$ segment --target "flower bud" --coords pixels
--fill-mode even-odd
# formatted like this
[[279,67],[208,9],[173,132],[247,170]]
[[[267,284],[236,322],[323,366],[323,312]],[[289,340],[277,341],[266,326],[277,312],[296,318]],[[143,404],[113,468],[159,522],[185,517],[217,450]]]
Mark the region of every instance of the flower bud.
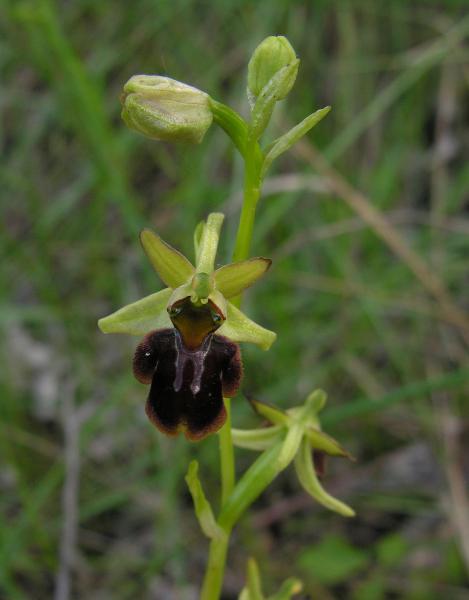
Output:
[[[293,63],[299,64],[295,51],[285,36],[269,36],[256,48],[250,60],[248,67],[248,93],[255,97],[259,96],[262,90],[271,79],[277,73],[283,68]],[[295,81],[298,67],[294,69],[287,86],[283,86],[282,95],[278,97],[278,100],[284,99],[291,89]]]
[[123,108],[122,117],[127,126],[153,139],[164,141],[178,141],[192,143],[200,143],[211,124],[213,117],[209,103],[209,96],[204,92],[193,87],[167,77],[150,75],[135,75],[125,84],[122,99]]

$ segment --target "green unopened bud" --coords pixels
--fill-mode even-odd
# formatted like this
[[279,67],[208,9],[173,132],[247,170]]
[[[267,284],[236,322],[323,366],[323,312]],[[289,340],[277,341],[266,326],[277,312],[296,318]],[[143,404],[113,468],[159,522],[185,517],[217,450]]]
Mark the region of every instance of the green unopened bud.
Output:
[[281,94],[277,99],[281,100],[289,93],[295,81],[299,63],[293,48],[285,36],[269,36],[256,48],[250,60],[248,67],[248,95],[255,97],[259,96],[262,90],[272,78],[283,68],[295,63],[296,67],[289,77],[287,84],[282,87]]
[[125,84],[122,99],[123,108],[122,117],[127,126],[153,139],[164,141],[178,141],[192,143],[200,143],[212,122],[213,118],[209,103],[209,96],[203,91],[175,80],[163,76],[143,75],[135,75]]

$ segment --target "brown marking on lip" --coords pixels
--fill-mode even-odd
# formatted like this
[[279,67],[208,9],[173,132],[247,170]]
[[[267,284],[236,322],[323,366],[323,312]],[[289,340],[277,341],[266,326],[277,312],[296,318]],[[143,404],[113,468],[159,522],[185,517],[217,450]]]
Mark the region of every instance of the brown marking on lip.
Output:
[[[220,309],[210,300],[205,304],[198,306],[194,305],[188,297],[174,303],[170,308],[169,312],[172,323],[181,335],[185,346],[190,350],[194,350],[201,346],[204,340],[209,334],[214,332],[223,324],[224,317]],[[173,316],[170,312],[174,310],[180,310],[179,314]],[[213,315],[214,313],[220,317],[220,321],[214,321]]]

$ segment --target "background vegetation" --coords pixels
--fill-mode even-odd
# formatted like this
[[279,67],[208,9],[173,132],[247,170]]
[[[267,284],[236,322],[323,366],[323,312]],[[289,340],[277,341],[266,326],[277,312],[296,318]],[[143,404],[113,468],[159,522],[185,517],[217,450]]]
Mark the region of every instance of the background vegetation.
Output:
[[[225,597],[232,600],[242,586],[247,555],[258,558],[268,592],[289,574],[300,576],[305,583],[305,598],[354,600],[467,598],[469,555],[467,404],[468,280],[469,21],[467,1],[276,1],[222,0],[210,3],[191,0],[75,1],[64,2],[3,0],[0,43],[2,129],[0,265],[0,597],[10,599],[68,598],[71,572],[72,597],[92,599],[194,599],[202,576],[207,545],[195,521],[183,476],[190,457],[200,460],[208,494],[218,478],[215,436],[198,445],[166,439],[150,426],[143,412],[146,390],[132,378],[129,366],[136,339],[99,334],[96,319],[161,286],[137,242],[138,229],[149,225],[190,256],[193,226],[214,209],[228,214],[220,263],[227,261],[240,203],[240,162],[215,126],[198,148],[153,143],[127,130],[120,120],[118,99],[123,83],[134,73],[161,73],[191,83],[246,114],[245,75],[249,54],[267,34],[286,34],[303,61],[294,91],[276,113],[272,137],[317,108],[330,104],[334,110],[294,152],[281,159],[260,203],[253,252],[275,259],[270,275],[246,297],[250,315],[280,335],[270,353],[245,347],[245,394],[285,407],[301,402],[310,389],[321,386],[330,395],[323,426],[358,457],[355,464],[331,460],[325,486],[356,508],[359,517],[348,521],[310,502],[289,471],[272,486],[238,528],[231,547]],[[258,421],[241,397],[234,404],[234,424],[248,427]],[[239,450],[240,469],[250,457]]]

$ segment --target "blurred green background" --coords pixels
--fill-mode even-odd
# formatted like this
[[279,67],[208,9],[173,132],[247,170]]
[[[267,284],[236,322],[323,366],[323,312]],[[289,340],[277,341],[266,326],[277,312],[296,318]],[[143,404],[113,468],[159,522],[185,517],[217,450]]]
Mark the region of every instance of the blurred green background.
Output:
[[[271,486],[237,528],[231,545],[224,598],[233,600],[243,584],[247,556],[255,555],[269,593],[288,575],[297,575],[305,582],[304,598],[361,600],[467,598],[469,557],[467,364],[469,213],[469,6],[467,1],[323,1],[173,0],[0,1],[1,110],[0,341],[0,597],[8,599],[194,599],[203,573],[207,544],[194,519],[183,477],[190,458],[198,458],[207,493],[215,500],[218,487],[217,437],[195,444],[167,439],[151,427],[143,412],[146,389],[133,379],[129,365],[137,339],[100,334],[97,318],[162,287],[137,242],[138,229],[148,225],[190,256],[193,227],[213,209],[227,213],[219,262],[229,261],[240,205],[242,164],[221,131],[213,126],[200,146],[175,146],[152,142],[127,130],[120,120],[119,94],[124,82],[134,73],[160,73],[193,84],[247,115],[245,92],[246,65],[255,46],[268,34],[286,34],[302,60],[296,87],[277,109],[269,135],[273,138],[317,108],[330,104],[334,110],[296,149],[278,161],[266,184],[256,223],[253,253],[275,259],[268,277],[245,296],[247,314],[279,333],[271,352],[245,347],[245,394],[285,407],[299,403],[313,387],[325,388],[329,397],[322,424],[356,456],[357,462],[329,461],[325,487],[355,507],[359,516],[349,521],[320,507],[303,494],[290,468]],[[243,398],[234,401],[234,425],[251,427],[258,422]],[[237,451],[240,473],[253,456]]]

